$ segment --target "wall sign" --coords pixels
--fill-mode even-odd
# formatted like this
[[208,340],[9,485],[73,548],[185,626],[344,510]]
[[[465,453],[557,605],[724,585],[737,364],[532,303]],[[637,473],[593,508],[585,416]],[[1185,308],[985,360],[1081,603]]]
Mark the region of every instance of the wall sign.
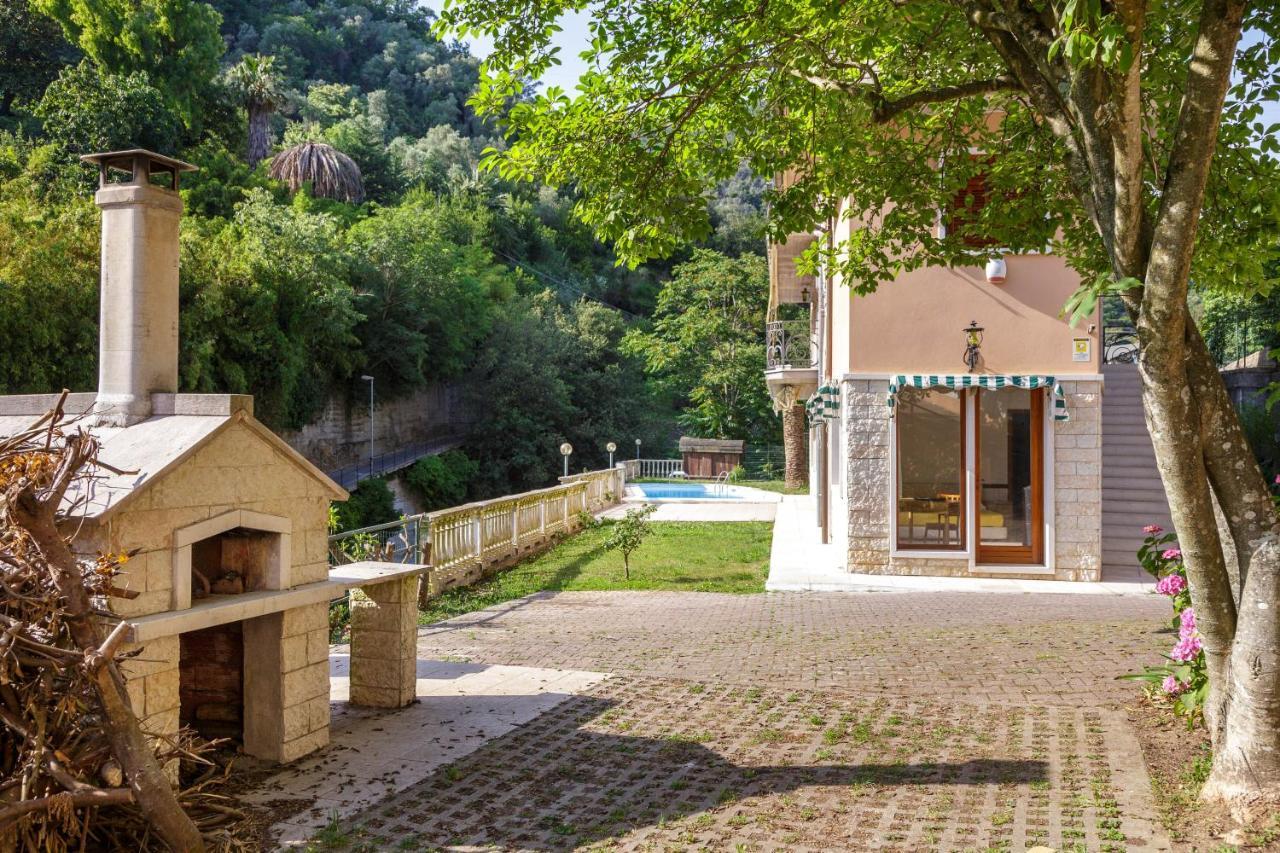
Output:
[[1091,342],[1089,338],[1073,338],[1072,362],[1086,362],[1090,361],[1091,349]]

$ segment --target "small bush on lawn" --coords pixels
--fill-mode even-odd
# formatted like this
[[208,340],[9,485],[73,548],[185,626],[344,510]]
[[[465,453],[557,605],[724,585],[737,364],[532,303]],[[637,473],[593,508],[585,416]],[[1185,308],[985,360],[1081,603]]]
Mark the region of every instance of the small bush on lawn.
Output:
[[1157,579],[1156,590],[1170,598],[1174,613],[1170,624],[1180,633],[1178,641],[1166,656],[1169,663],[1147,669],[1141,673],[1123,677],[1147,682],[1152,696],[1164,696],[1172,705],[1173,710],[1187,720],[1189,728],[1201,719],[1208,688],[1208,679],[1201,639],[1198,632],[1181,550],[1175,545],[1176,537],[1154,524],[1143,529],[1146,536],[1138,552],[1139,562],[1147,572]]
[[628,509],[624,517],[615,522],[604,546],[609,550],[617,550],[622,552],[624,564],[624,577],[630,580],[629,559],[632,554],[652,531],[648,519],[657,509],[656,505],[650,504],[640,508]]

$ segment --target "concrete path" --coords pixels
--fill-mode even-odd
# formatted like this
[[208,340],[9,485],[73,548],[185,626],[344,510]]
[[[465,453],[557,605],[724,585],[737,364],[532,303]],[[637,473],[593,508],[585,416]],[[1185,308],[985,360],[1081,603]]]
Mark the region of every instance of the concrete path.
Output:
[[417,676],[417,704],[395,711],[361,708],[349,705],[349,661],[346,647],[335,647],[331,660],[331,743],[327,748],[286,768],[243,799],[259,805],[283,800],[305,800],[311,806],[271,828],[272,837],[283,846],[302,845],[336,816],[341,821],[417,783],[490,742],[529,722],[603,680],[604,674],[571,670],[419,660]]
[[793,591],[829,592],[960,592],[1143,596],[1154,594],[1154,580],[1110,582],[1069,582],[1042,580],[877,575],[846,572],[846,555],[834,544],[821,545],[812,496],[785,496],[778,506],[771,552],[770,571],[765,587],[770,592]]
[[654,521],[702,521],[721,522],[774,521],[783,496],[775,492],[747,487],[733,485],[734,493],[744,495],[743,499],[723,500],[687,498],[664,498],[647,500],[637,494],[634,487],[630,488],[622,503],[600,514],[600,518],[613,519],[622,517],[628,509],[647,504],[657,505],[657,510],[650,518]]
[[[738,522],[751,521],[774,521],[779,503],[761,503],[742,501],[678,501],[662,502],[655,502],[658,508],[649,520],[661,522],[674,521]],[[641,505],[644,501],[627,501],[600,514],[599,518],[614,519],[622,517],[628,509]]]

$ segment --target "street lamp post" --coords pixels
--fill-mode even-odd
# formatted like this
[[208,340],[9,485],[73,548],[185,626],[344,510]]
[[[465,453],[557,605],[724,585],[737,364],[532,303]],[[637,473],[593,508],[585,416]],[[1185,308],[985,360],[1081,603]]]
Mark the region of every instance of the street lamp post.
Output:
[[568,478],[569,472],[569,457],[573,451],[572,444],[565,442],[561,444],[559,449],[564,459],[564,476]]
[[369,382],[369,454],[370,476],[373,476],[374,444],[375,427],[374,422],[374,377],[370,375],[362,375],[361,380]]
[[639,461],[640,459],[641,447],[641,443],[642,443],[640,438],[635,438],[636,454],[636,460]]
[[611,441],[606,444],[606,449],[609,455],[609,467],[611,470],[614,466],[614,454],[617,449],[617,444]]

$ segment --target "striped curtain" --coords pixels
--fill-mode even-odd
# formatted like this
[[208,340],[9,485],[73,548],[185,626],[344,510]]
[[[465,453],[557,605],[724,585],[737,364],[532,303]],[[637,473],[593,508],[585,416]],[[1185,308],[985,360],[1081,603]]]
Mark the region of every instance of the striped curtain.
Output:
[[806,401],[805,408],[811,422],[835,420],[839,417],[839,409],[840,393],[838,387],[831,385],[823,385]]
[[892,416],[898,392],[904,387],[921,388],[943,387],[954,390],[977,388],[996,390],[1004,388],[1022,388],[1031,390],[1041,388],[1051,388],[1053,420],[1066,422],[1069,418],[1064,392],[1060,384],[1053,376],[1033,375],[958,374],[954,375],[898,375],[890,378],[888,404]]

